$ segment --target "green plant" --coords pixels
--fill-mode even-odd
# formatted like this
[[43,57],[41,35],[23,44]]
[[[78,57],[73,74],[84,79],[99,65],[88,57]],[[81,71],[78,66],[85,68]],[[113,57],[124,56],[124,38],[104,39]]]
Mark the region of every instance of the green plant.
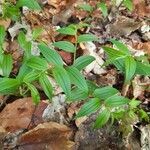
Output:
[[116,49],[109,47],[103,47],[108,57],[108,59],[106,63],[107,64],[113,63],[117,68],[119,70],[125,74],[125,78],[124,85],[130,85],[132,79],[136,74],[148,76],[150,75],[150,63],[149,65],[148,61],[138,61],[141,60],[137,57],[133,57],[128,48],[122,43],[113,39],[109,40],[116,46]]
[[[31,52],[32,50],[32,42],[27,40],[25,33],[21,31],[18,36],[18,42],[20,46],[24,51],[23,61],[18,73],[15,78],[9,77],[12,67],[12,58],[9,54],[5,54],[3,49],[3,45],[5,38],[6,33],[5,32],[4,27],[0,26],[0,67],[1,71],[0,86],[0,95],[7,95],[16,94],[24,96],[29,94],[33,97],[33,102],[37,105],[40,101],[40,97],[39,90],[37,84],[39,84],[42,88],[49,100],[54,96],[53,91],[53,86],[49,79],[50,78],[54,78],[57,83],[62,89],[66,96],[67,102],[73,102],[79,100],[83,100],[87,101],[80,110],[76,117],[80,117],[91,114],[96,112],[99,113],[94,125],[95,128],[101,127],[107,123],[111,118],[112,124],[114,120],[120,120],[124,121],[124,113],[129,117],[135,115],[135,117],[138,117],[138,113],[147,118],[147,116],[143,109],[138,109],[139,101],[135,100],[131,100],[125,97],[121,96],[118,90],[114,88],[109,86],[105,87],[99,87],[93,83],[85,79],[85,78],[80,71],[96,59],[91,56],[83,56],[76,58],[76,53],[79,43],[82,43],[90,41],[98,41],[98,39],[95,35],[91,34],[84,34],[78,35],[78,30],[89,25],[85,24],[79,24],[77,25],[70,25],[66,27],[61,28],[57,31],[61,34],[65,34],[70,35],[75,37],[75,44],[68,41],[60,41],[53,43],[49,46],[44,43],[39,43],[38,47],[40,51],[40,56],[33,56]],[[119,49],[115,49],[108,47],[103,47],[103,48],[108,56],[107,64],[113,63],[118,69],[125,73],[125,84],[130,84],[132,79],[135,74],[149,75],[150,68],[148,64],[140,62],[137,58],[133,58],[130,53],[130,52],[126,46],[120,42],[112,39],[111,42]],[[74,61],[71,66],[65,65],[61,57],[54,48],[54,47],[74,54]],[[37,38],[41,31],[40,29],[33,30],[32,40],[35,40]],[[143,73],[143,68],[145,70]]]
[[5,18],[9,18],[13,20],[14,21],[18,20],[18,18],[19,20],[21,15],[20,8],[24,6],[25,6],[32,10],[41,10],[41,8],[37,1],[35,0],[29,0],[31,1],[25,0],[18,0],[15,4],[9,1],[7,1],[2,3],[2,17]]

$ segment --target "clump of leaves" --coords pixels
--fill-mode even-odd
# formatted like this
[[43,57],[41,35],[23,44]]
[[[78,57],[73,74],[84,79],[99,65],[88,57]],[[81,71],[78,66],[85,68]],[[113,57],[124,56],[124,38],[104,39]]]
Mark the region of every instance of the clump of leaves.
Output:
[[[19,94],[24,96],[30,93],[33,99],[33,102],[37,105],[40,101],[40,96],[38,86],[36,86],[37,82],[42,88],[49,100],[51,100],[54,95],[53,85],[49,79],[53,78],[62,89],[66,96],[66,98],[69,102],[73,102],[79,100],[85,100],[87,101],[80,110],[76,117],[80,117],[91,114],[97,112],[99,114],[95,122],[94,127],[97,128],[104,126],[108,121],[120,120],[124,121],[124,114],[132,115],[143,114],[144,118],[146,118],[146,114],[143,110],[138,108],[139,101],[135,100],[131,100],[125,97],[121,96],[118,90],[110,86],[104,87],[99,87],[93,83],[85,79],[85,78],[80,71],[96,59],[91,56],[83,56],[76,58],[76,53],[78,44],[90,41],[98,41],[98,39],[95,35],[91,34],[84,34],[78,35],[78,30],[83,27],[87,26],[87,24],[79,24],[77,25],[70,25],[66,27],[61,28],[57,31],[61,34],[65,34],[69,35],[74,36],[76,40],[74,44],[68,41],[60,41],[53,43],[49,46],[44,43],[39,43],[38,47],[40,51],[40,56],[33,56],[31,52],[32,50],[32,42],[27,40],[25,33],[21,31],[18,36],[18,42],[20,46],[24,51],[24,57],[19,71],[15,78],[10,78],[9,76],[11,72],[12,66],[12,56],[5,53],[3,49],[3,45],[5,38],[6,33],[4,27],[0,26],[0,71],[1,75],[0,82],[0,94],[3,95]],[[120,42],[115,40],[110,41],[119,49],[115,49],[108,47],[103,47],[108,56],[107,64],[112,63],[120,70],[125,73],[125,84],[129,84],[135,74],[149,75],[149,65],[139,61],[138,59],[131,56],[130,52],[126,46]],[[69,52],[74,54],[74,61],[71,66],[65,65],[61,57],[54,48],[55,47],[61,50]],[[32,40],[35,40],[37,38],[41,31],[40,29],[35,29],[33,32]],[[143,73],[143,66],[145,67]]]

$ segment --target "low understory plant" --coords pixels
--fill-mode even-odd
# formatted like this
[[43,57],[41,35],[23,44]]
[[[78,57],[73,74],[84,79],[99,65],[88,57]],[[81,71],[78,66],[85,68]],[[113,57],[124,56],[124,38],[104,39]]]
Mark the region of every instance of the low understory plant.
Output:
[[[0,28],[0,72],[1,76],[0,81],[0,95],[18,95],[27,96],[30,91],[34,104],[38,105],[40,101],[40,96],[37,84],[39,84],[42,88],[49,100],[51,100],[54,94],[53,86],[50,81],[50,78],[53,78],[62,89],[66,96],[67,102],[73,102],[81,100],[87,101],[81,108],[76,117],[88,116],[97,111],[98,115],[94,124],[94,128],[98,128],[104,126],[110,120],[112,124],[115,119],[125,124],[130,124],[133,120],[137,118],[144,119],[147,121],[149,120],[148,116],[144,110],[139,107],[140,101],[133,99],[128,99],[127,97],[121,96],[120,92],[116,89],[110,86],[103,87],[99,87],[92,82],[85,79],[81,72],[85,67],[96,59],[92,56],[83,56],[76,58],[76,53],[79,43],[82,43],[90,41],[98,41],[97,37],[91,34],[85,34],[79,35],[77,34],[79,29],[87,24],[81,24],[79,25],[70,25],[66,27],[61,28],[57,31],[61,34],[65,34],[70,35],[75,37],[75,44],[68,41],[60,41],[53,43],[49,46],[44,43],[39,43],[38,46],[40,52],[40,56],[33,56],[31,50],[32,52],[32,42],[27,40],[25,33],[21,31],[18,36],[18,42],[20,46],[24,51],[24,54],[21,66],[18,73],[15,78],[9,77],[12,70],[13,64],[12,56],[9,54],[5,54],[5,51],[3,49],[3,44],[5,40],[6,31],[2,25]],[[139,61],[139,58],[133,58],[130,52],[126,46],[122,43],[113,39],[109,40],[115,45],[117,49],[112,48],[108,47],[103,47],[108,57],[106,64],[112,63],[121,71],[125,74],[125,84],[129,84],[135,74],[145,75],[149,75],[150,71],[150,67],[147,61]],[[54,47],[74,54],[74,60],[73,64],[69,66],[64,63],[61,57],[58,53],[54,48]],[[35,40],[38,35],[38,30],[33,32],[33,36],[32,40]]]

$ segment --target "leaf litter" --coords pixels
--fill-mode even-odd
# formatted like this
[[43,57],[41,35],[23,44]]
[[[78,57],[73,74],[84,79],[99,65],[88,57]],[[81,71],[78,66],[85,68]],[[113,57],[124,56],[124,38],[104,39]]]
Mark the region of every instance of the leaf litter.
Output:
[[[92,122],[96,116],[94,115],[89,118],[74,119],[74,117],[77,113],[81,105],[80,103],[73,105],[73,103],[69,104],[64,102],[65,98],[60,89],[53,79],[49,79],[53,85],[55,92],[55,96],[49,104],[46,100],[42,100],[34,112],[34,106],[30,97],[28,98],[17,99],[13,102],[7,104],[0,114],[0,148],[3,147],[7,149],[12,149],[17,147],[24,150],[28,149],[37,150],[46,149],[51,150],[80,150],[84,149],[88,150],[105,149],[122,149],[125,145],[122,140],[117,129],[117,125],[112,127],[115,131],[110,134],[112,130],[111,127],[106,128],[95,131],[91,130]],[[134,8],[132,13],[126,11],[124,7],[120,7],[119,10],[110,6],[108,0],[107,3],[109,10],[108,19],[104,19],[100,11],[93,12],[93,17],[90,23],[94,25],[94,27],[90,27],[85,30],[80,29],[80,32],[93,33],[100,38],[99,42],[88,42],[82,43],[78,49],[79,56],[84,55],[89,55],[94,56],[95,61],[85,68],[83,72],[87,79],[91,79],[99,85],[102,86],[106,85],[117,86],[118,89],[122,90],[123,79],[122,75],[112,66],[108,67],[103,67],[106,57],[102,48],[103,45],[110,45],[109,40],[111,38],[119,39],[125,43],[134,56],[150,55],[150,45],[149,41],[150,37],[150,26],[148,18],[150,14],[150,6],[148,1],[143,1],[133,0]],[[97,1],[90,1],[86,2],[82,0],[75,1],[75,0],[67,1],[69,0],[41,0],[39,1],[43,6],[43,10],[40,12],[32,12],[24,7],[23,10],[23,16],[21,16],[21,22],[13,23],[8,19],[4,20],[0,19],[0,25],[4,25],[10,35],[8,46],[13,49],[12,54],[15,60],[13,74],[17,73],[19,64],[16,63],[23,54],[20,50],[17,54],[18,45],[14,44],[19,30],[23,28],[27,31],[27,38],[31,41],[31,29],[42,27],[44,30],[37,40],[38,41],[42,41],[47,43],[51,43],[60,39],[62,40],[66,39],[73,40],[70,36],[62,36],[57,33],[56,28],[67,25],[71,22],[72,23],[84,20],[89,14],[77,8],[79,4],[88,3],[95,7]],[[150,101],[149,96],[144,96],[149,94],[149,76],[145,80],[140,76],[136,76],[133,81],[132,86],[127,89],[126,93],[140,100],[149,105]],[[147,137],[149,137],[149,127],[146,126],[139,129],[141,133],[141,139],[140,139],[142,150],[149,150],[149,142]],[[66,64],[72,64],[73,60],[71,55],[62,51],[58,51]],[[33,55],[39,55],[39,52],[37,48],[37,42],[33,42],[34,48]],[[132,147],[130,144],[131,149],[136,145],[133,141]],[[121,1],[117,1],[119,6]],[[130,142],[130,138],[126,140]],[[134,137],[133,140],[138,138]]]

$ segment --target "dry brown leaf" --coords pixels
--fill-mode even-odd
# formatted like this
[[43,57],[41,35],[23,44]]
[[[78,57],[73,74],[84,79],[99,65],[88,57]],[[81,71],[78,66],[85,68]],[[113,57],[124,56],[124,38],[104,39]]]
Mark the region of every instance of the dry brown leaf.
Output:
[[137,22],[133,19],[122,16],[118,16],[117,20],[112,24],[108,25],[108,32],[107,30],[108,34],[110,34],[112,36],[118,36],[116,37],[125,36],[129,36],[131,33],[140,28],[141,24],[140,22]]
[[[1,113],[0,118],[0,126],[2,126],[7,131],[11,132],[15,131],[19,129],[27,128],[31,120],[33,113],[35,109],[35,106],[32,101],[32,98],[27,98],[19,99],[15,101],[14,102],[9,104],[5,107]],[[36,109],[33,120],[34,125],[31,125],[32,127],[42,122],[42,114],[47,105],[46,103],[42,101]]]
[[140,17],[146,17],[144,16],[149,17],[150,17],[150,6],[146,4],[145,0],[133,0],[134,8],[134,13]]
[[54,122],[51,122],[47,123],[39,124],[37,127],[22,135],[19,140],[18,145],[20,145],[19,147],[23,150],[72,150],[73,148],[74,142],[70,141],[69,139],[71,135],[71,129],[64,125],[59,124]]
[[5,19],[0,19],[0,25],[4,26],[6,30],[10,25],[11,21],[11,19],[7,19],[3,20]]
[[133,48],[139,50],[143,50],[146,54],[150,54],[150,41],[146,42],[143,43],[141,42],[135,43],[133,43]]
[[2,144],[2,140],[6,134],[6,130],[2,127],[0,125],[0,149],[2,149],[3,145]]

